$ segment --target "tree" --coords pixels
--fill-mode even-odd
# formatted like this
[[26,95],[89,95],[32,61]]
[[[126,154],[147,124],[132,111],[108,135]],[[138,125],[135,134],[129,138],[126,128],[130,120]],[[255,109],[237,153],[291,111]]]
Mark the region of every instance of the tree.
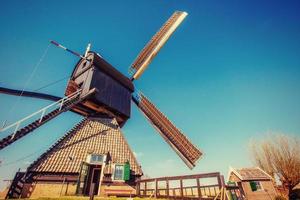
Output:
[[287,190],[290,198],[292,190],[300,181],[300,138],[284,135],[273,135],[273,134],[260,141],[254,140],[250,143],[250,147],[253,158],[256,164],[270,175],[273,177],[278,176],[283,185]]

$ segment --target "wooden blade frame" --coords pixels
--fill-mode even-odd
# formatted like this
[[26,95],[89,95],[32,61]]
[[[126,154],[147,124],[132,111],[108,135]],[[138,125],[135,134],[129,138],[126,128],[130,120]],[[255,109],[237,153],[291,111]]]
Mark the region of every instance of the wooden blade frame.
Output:
[[138,79],[145,70],[152,60],[163,46],[172,34],[181,23],[187,15],[187,13],[185,12],[177,11],[173,13],[173,14],[161,28],[152,38],[149,42],[143,49],[137,57],[131,66],[129,70],[129,74],[133,74],[132,79],[132,80],[137,79]]
[[195,165],[197,160],[201,157],[202,153],[199,149],[196,148],[178,128],[173,125],[171,121],[150,102],[143,94],[140,93],[135,96],[133,96],[133,100],[141,111],[156,129],[165,140],[175,151],[191,170]]

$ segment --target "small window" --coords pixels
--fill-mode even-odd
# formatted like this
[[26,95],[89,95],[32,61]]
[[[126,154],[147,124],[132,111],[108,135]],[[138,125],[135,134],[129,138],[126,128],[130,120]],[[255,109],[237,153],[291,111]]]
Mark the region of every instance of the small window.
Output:
[[114,180],[123,180],[124,170],[124,165],[115,165],[114,176]]
[[96,154],[92,154],[88,156],[87,161],[88,163],[95,164],[100,164],[104,162],[104,155]]
[[103,160],[103,155],[92,154],[91,159],[92,162],[102,162]]
[[261,183],[258,181],[250,181],[250,186],[252,191],[259,191],[263,189]]

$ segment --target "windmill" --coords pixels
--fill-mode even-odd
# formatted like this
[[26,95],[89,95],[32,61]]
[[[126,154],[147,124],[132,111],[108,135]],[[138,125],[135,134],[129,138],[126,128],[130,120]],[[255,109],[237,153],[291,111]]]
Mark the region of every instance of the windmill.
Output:
[[[152,38],[136,58],[129,69],[129,78],[120,72],[110,64],[99,54],[90,50],[90,44],[83,56],[65,47],[52,40],[51,43],[81,58],[74,68],[65,91],[65,97],[61,98],[52,95],[35,92],[15,90],[1,87],[0,92],[5,94],[26,96],[54,101],[54,103],[11,125],[5,127],[0,131],[12,130],[11,134],[0,140],[0,150],[20,139],[47,122],[66,111],[71,111],[86,117],[107,117],[115,119],[118,125],[122,127],[130,117],[131,101],[135,104],[166,142],[179,156],[189,168],[193,168],[202,154],[172,122],[142,93],[136,90],[133,83],[140,78],[153,59],[175,30],[181,23],[187,15],[187,12],[176,11],[165,23],[157,33]],[[35,121],[24,126],[24,123],[35,117]]]

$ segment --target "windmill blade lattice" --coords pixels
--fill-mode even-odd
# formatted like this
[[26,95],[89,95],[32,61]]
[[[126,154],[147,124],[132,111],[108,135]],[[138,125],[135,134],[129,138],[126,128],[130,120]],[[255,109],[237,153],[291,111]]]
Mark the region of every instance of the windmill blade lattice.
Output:
[[165,140],[175,151],[180,157],[187,165],[191,170],[195,165],[197,160],[201,157],[202,153],[199,149],[194,146],[188,139],[161,111],[159,111],[143,94],[139,93],[133,96],[133,100],[142,112],[151,123],[158,131]]
[[130,68],[129,67],[129,72],[132,76],[132,80],[137,79],[138,79],[147,67],[158,52],[163,46],[176,29],[181,23],[187,15],[187,12],[175,11],[173,14],[161,28],[152,38],[148,43],[143,49],[132,64]]

